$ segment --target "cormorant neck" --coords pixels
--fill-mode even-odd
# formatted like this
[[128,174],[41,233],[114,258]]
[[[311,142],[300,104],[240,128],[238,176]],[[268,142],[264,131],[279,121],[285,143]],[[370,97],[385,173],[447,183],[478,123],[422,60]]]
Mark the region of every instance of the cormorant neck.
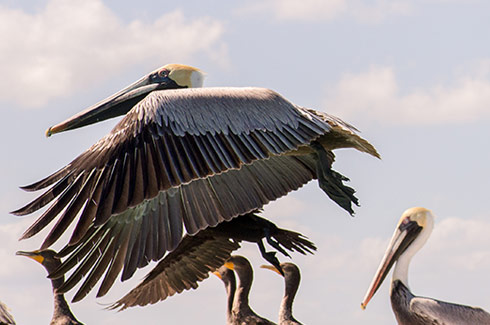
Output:
[[51,279],[53,293],[57,294],[56,293],[56,290],[60,287],[61,287],[64,282],[64,277],[59,277],[61,278]]
[[68,304],[63,294],[54,294],[54,315],[65,314],[66,314],[67,310],[71,315],[71,312]]
[[66,310],[70,310],[67,302],[65,298],[64,299],[64,294],[60,294],[56,292],[57,288],[61,287],[61,286],[64,282],[64,277],[59,277],[61,278],[53,279],[51,280],[54,299],[54,315],[62,314],[66,314],[65,313]]
[[233,304],[232,304],[234,308],[242,309],[246,306],[248,306],[248,299],[250,288],[250,286],[244,287],[240,285],[237,289],[235,294],[235,298]]
[[280,308],[279,313],[279,320],[280,322],[290,320],[292,319],[292,304],[294,297],[290,295],[287,295],[283,297]]
[[289,278],[285,282],[285,293],[281,303],[279,314],[279,318],[280,322],[294,319],[292,315],[292,307],[293,301],[298,289],[299,283],[299,279]]
[[[67,317],[75,322],[80,323],[76,319],[71,310],[63,294],[57,293],[56,291],[64,282],[64,276],[56,279],[51,279],[53,294],[54,298],[54,302],[53,319],[62,315],[65,317]],[[51,272],[55,269],[51,269],[49,271]]]
[[253,280],[253,275],[251,270],[244,270],[240,269],[240,270],[236,269],[237,274],[239,279],[238,286],[235,293],[235,298],[233,304],[233,310],[242,311],[246,309],[250,309],[248,301],[248,298],[251,287],[251,284]]
[[226,285],[227,297],[227,316],[226,314],[227,319],[227,323],[230,324],[232,323],[232,311],[234,299],[234,297],[236,289],[236,283],[234,282],[229,281]]

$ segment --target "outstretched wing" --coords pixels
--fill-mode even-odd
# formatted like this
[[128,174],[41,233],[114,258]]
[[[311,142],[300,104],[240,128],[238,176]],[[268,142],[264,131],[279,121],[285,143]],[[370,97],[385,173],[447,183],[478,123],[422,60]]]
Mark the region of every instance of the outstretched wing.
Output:
[[[41,217],[21,237],[28,238],[37,233],[58,216],[57,222],[41,247],[46,248],[56,241],[78,214],[82,211],[70,242],[74,244],[83,237],[90,224],[103,225],[111,216],[123,214],[131,209],[137,209],[153,200],[158,200],[160,193],[189,184],[193,190],[193,181],[208,178],[262,160],[291,151],[310,142],[331,129],[330,125],[316,116],[298,108],[276,93],[265,89],[250,88],[240,89],[206,88],[152,92],[132,109],[113,131],[65,167],[45,179],[23,188],[30,191],[52,186],[35,200],[13,213],[19,215],[25,215],[36,211],[56,199]],[[243,196],[227,202],[221,202],[220,212],[209,221],[199,219],[193,212],[201,206],[193,206],[180,211],[180,219],[184,220],[187,231],[192,234],[206,227],[248,211],[232,211],[226,207],[228,203],[243,204]],[[291,190],[298,188],[279,180],[269,186],[286,186]],[[236,173],[237,186],[245,176]],[[272,197],[276,196],[266,190],[265,195]],[[214,193],[201,193],[209,197]],[[171,231],[181,225],[174,225]]]
[[[65,267],[81,264],[68,283],[80,282],[82,275],[90,271],[85,286],[89,289],[106,271],[102,292],[108,290],[123,267],[122,280],[130,278],[136,268],[146,266],[150,260],[158,260],[168,251],[175,249],[181,240],[184,226],[188,234],[195,234],[201,230],[253,210],[298,188],[317,176],[315,156],[307,150],[308,144],[329,134],[335,128],[354,134],[336,119],[314,113],[294,105],[273,91],[257,88],[204,88],[158,91],[152,92],[133,108],[110,133],[62,169],[42,180],[23,188],[29,191],[48,189],[35,200],[13,213],[19,215],[30,214],[51,203],[49,207],[21,237],[29,238],[57,219],[41,248],[45,248],[56,242],[78,215],[78,221],[69,242],[74,258],[64,263]],[[82,261],[75,256],[86,256]]]
[[241,246],[237,243],[242,240],[258,241],[265,237],[264,233],[269,233],[274,241],[273,246],[285,255],[290,256],[285,250],[296,251],[302,254],[311,253],[316,250],[316,246],[299,233],[279,228],[271,222],[252,213],[250,213],[220,224],[214,228],[208,228],[193,236],[186,235],[177,248],[166,256],[157,265],[146,277],[144,281],[122,298],[112,305],[111,309],[124,309],[138,305],[142,306],[164,300],[171,295],[193,288],[198,288],[198,283],[208,277],[208,273],[217,270],[230,257],[232,252]]
[[[286,194],[290,185],[305,183],[312,178],[315,161],[307,157],[276,156],[267,161],[258,161],[251,165],[246,165],[240,170],[234,170],[209,178],[196,181],[199,185],[194,184],[193,189],[203,187],[203,191],[186,192],[193,183],[182,186],[179,190],[162,192],[158,199],[119,215],[114,215],[103,225],[98,227],[91,225],[84,238],[76,245],[68,246],[60,252],[60,257],[67,256],[61,268],[49,276],[53,278],[60,277],[74,267],[80,264],[64,283],[63,290],[68,291],[84,278],[88,274],[77,295],[77,300],[83,298],[95,285],[100,278],[105,277],[96,296],[104,296],[114,282],[118,274],[122,270],[122,280],[130,279],[136,269],[146,266],[150,260],[160,260],[167,251],[173,251],[172,242],[180,242],[182,235],[182,221],[178,212],[184,209],[184,201],[189,204],[204,203],[207,209],[216,209],[220,205],[214,202],[221,198],[228,204],[227,208],[238,212],[242,209],[253,210],[256,205],[264,204],[271,198],[263,195],[266,190],[278,196]],[[206,210],[202,209],[194,216],[201,217],[219,215],[220,211]],[[284,173],[291,173],[285,185],[275,186],[269,184],[279,183],[284,177]],[[243,198],[243,205],[233,205],[233,197]],[[215,194],[208,197],[199,196],[205,189]],[[179,226],[167,236],[165,231],[171,228],[175,224]],[[249,176],[238,180],[237,173]],[[247,190],[254,187],[259,190],[251,192]]]
[[185,236],[178,247],[167,255],[145,278],[140,284],[119,300],[110,307],[112,309],[120,308],[120,310],[139,305],[143,306],[156,303],[184,290],[195,289],[198,287],[198,283],[207,278],[210,272],[215,270],[225,263],[227,259],[231,256],[231,252],[241,247],[236,241],[223,237],[216,237],[209,234],[205,230],[194,236]]

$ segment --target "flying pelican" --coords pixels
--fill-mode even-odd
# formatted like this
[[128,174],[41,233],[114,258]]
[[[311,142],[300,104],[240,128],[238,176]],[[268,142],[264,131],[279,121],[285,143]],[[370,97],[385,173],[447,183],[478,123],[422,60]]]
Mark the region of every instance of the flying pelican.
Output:
[[299,287],[300,282],[301,278],[300,271],[297,265],[289,262],[285,262],[280,264],[283,274],[281,274],[280,270],[274,266],[268,265],[261,265],[261,268],[269,269],[283,276],[285,281],[285,293],[283,298],[281,304],[279,312],[279,325],[302,325],[292,316],[292,307],[293,301]]
[[[286,256],[290,257],[285,249],[303,254],[312,253],[317,247],[298,233],[279,228],[271,222],[254,214],[250,213],[219,224],[215,227],[209,227],[193,236],[186,235],[177,248],[164,257],[139,285],[118,301],[112,305],[111,309],[119,308],[124,309],[138,305],[142,306],[159,302],[176,293],[180,293],[184,290],[194,289],[198,288],[198,282],[203,280],[209,276],[209,272],[213,272],[228,260],[232,252],[240,247],[239,243],[243,240],[257,243],[262,253],[270,263],[280,268],[280,264],[275,256],[275,252],[266,252],[261,239],[268,236],[267,241],[275,248]],[[81,299],[86,292],[80,291],[74,296],[75,301]],[[68,287],[58,289],[62,292],[69,290],[72,286],[67,279]],[[88,279],[85,281],[95,283],[97,279],[92,280]],[[58,270],[62,275],[66,270]],[[88,286],[84,284],[82,289]]]
[[[62,293],[57,292],[57,290],[63,283],[63,278],[57,278],[59,279],[51,280],[54,298],[54,309],[52,319],[49,325],[84,325],[76,319],[71,310]],[[15,255],[26,256],[40,263],[46,270],[49,274],[58,268],[61,264],[60,259],[56,256],[56,252],[49,250],[40,251],[31,251],[33,252],[19,251]]]
[[[23,216],[32,213],[51,203],[42,215],[24,232],[21,239],[32,237],[53,221],[58,219],[40,247],[46,249],[56,242],[78,215],[77,224],[68,243],[74,255],[95,257],[84,249],[95,253],[98,258],[90,272],[100,277],[105,272],[98,296],[105,294],[122,270],[121,281],[126,280],[152,260],[158,261],[169,251],[174,250],[182,240],[184,226],[187,233],[193,235],[206,228],[252,211],[302,186],[313,179],[318,179],[320,186],[329,197],[352,214],[351,203],[358,204],[353,189],[342,183],[348,179],[331,169],[334,158],[332,150],[339,148],[352,148],[379,157],[374,147],[356,134],[353,127],[335,117],[295,105],[273,91],[259,88],[192,88],[202,86],[204,75],[199,69],[183,65],[171,64],[156,70],[115,94],[67,120],[48,129],[47,136],[76,128],[120,115],[126,114],[112,131],[66,166],[42,180],[22,188],[28,191],[46,190],[38,198],[12,213]],[[80,259],[79,272],[84,268],[84,261]]]
[[10,313],[8,308],[4,303],[0,301],[0,325],[14,325],[16,324],[14,319],[12,315]]
[[224,284],[227,294],[227,304],[226,315],[227,325],[234,325],[236,324],[232,311],[233,305],[234,295],[236,291],[236,279],[233,271],[229,269],[223,265],[217,270],[213,272],[216,276],[220,278]]
[[361,306],[364,309],[379,287],[395,262],[395,266],[392,279],[390,293],[392,308],[399,324],[404,325],[448,324],[490,324],[490,314],[480,308],[473,307],[445,302],[430,298],[414,296],[408,287],[408,267],[411,259],[415,254],[426,242],[433,228],[434,216],[430,210],[418,207],[414,207],[405,211],[399,221],[389,245],[375,275]]
[[224,264],[224,266],[236,272],[239,280],[237,288],[234,295],[232,313],[232,317],[236,324],[252,324],[263,325],[276,324],[268,320],[257,315],[251,308],[248,302],[248,298],[253,279],[253,270],[249,261],[244,256],[234,255]]

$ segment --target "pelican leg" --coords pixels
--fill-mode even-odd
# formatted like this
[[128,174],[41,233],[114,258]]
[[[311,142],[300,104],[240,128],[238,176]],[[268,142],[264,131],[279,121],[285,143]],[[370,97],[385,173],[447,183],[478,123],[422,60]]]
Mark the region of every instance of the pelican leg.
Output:
[[284,274],[280,265],[280,263],[276,256],[276,252],[266,252],[265,247],[262,240],[261,240],[257,242],[260,251],[263,258],[266,260],[279,270],[282,275],[284,275]]
[[344,181],[349,181],[348,178],[333,170],[330,168],[331,163],[326,150],[320,143],[314,141],[309,145],[315,150],[317,159],[317,175],[320,188],[333,200],[352,215],[354,212],[351,203],[353,203],[358,206],[358,200],[354,195],[355,191],[354,189],[343,184]]

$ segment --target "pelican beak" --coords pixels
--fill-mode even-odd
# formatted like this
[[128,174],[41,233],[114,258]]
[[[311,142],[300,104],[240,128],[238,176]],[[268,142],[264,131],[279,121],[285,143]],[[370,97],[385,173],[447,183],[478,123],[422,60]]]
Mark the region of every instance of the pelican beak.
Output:
[[28,252],[26,251],[18,251],[17,250],[16,255],[21,256],[25,256],[30,258],[40,263],[41,265],[44,260],[44,257],[39,254],[39,251]]
[[269,265],[261,265],[260,268],[268,269],[275,272],[280,275],[283,276],[285,275],[281,273],[282,272],[278,270],[275,266]]
[[182,88],[168,76],[168,70],[161,68],[145,76],[139,80],[118,92],[94,105],[70,118],[60,123],[49,128],[46,132],[47,138],[53,134],[74,129],[95,123],[104,120],[125,114],[148,94],[155,90]]
[[401,222],[395,231],[388,247],[367,292],[360,308],[365,309],[368,303],[374,295],[386,277],[394,263],[395,263],[400,256],[410,245],[418,235],[423,228],[415,221],[411,221],[407,218]]

